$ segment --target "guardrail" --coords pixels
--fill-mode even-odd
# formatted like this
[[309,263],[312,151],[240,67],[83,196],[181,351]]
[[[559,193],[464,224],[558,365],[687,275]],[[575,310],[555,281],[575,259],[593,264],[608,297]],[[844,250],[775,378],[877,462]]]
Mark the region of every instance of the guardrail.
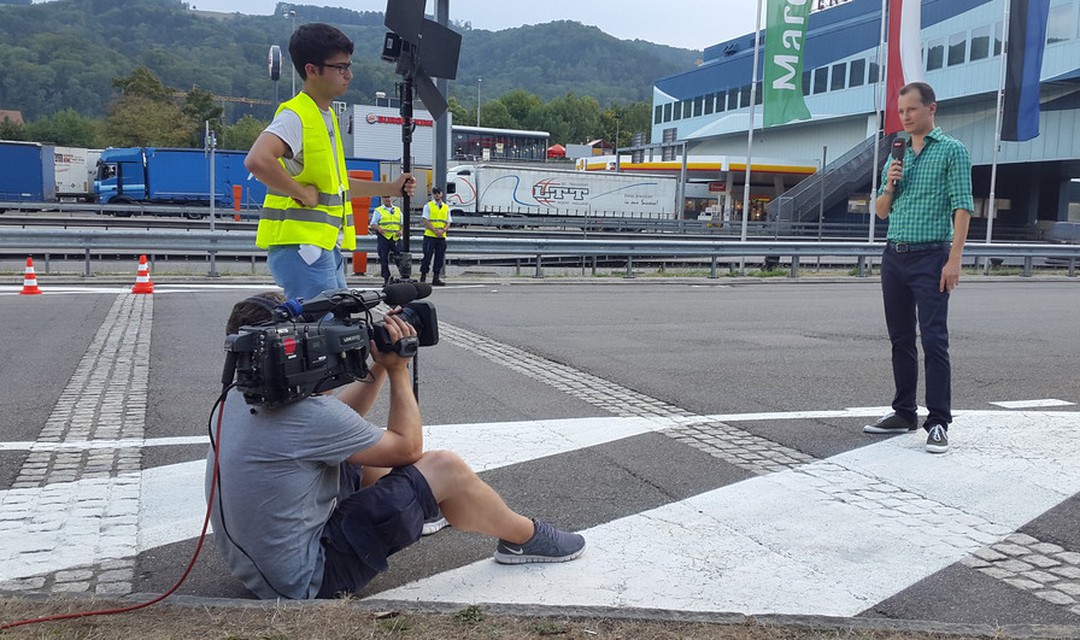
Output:
[[[770,240],[739,241],[701,238],[687,240],[647,237],[622,239],[554,238],[495,238],[455,235],[448,243],[448,253],[463,255],[494,255],[535,259],[537,277],[542,277],[543,257],[604,257],[625,259],[627,277],[633,277],[633,259],[660,258],[708,259],[711,263],[710,278],[717,278],[717,264],[721,259],[774,257],[775,264],[782,255],[790,258],[790,276],[797,277],[801,259],[811,257],[843,257],[856,259],[860,275],[864,274],[866,260],[881,255],[884,243],[826,241],[818,242]],[[0,235],[0,248],[25,252],[80,252],[84,253],[89,276],[91,254],[120,251],[136,254],[192,254],[210,256],[213,276],[213,260],[217,254],[252,255],[263,253],[254,245],[255,233],[247,230],[201,231],[156,231],[115,229],[33,229],[4,229]],[[968,243],[965,247],[965,257],[977,259],[1023,259],[1023,274],[1030,277],[1035,257],[1060,260],[1067,265],[1069,277],[1075,277],[1077,261],[1080,257],[1080,244]],[[357,237],[358,251],[374,252],[377,244],[372,236]]]

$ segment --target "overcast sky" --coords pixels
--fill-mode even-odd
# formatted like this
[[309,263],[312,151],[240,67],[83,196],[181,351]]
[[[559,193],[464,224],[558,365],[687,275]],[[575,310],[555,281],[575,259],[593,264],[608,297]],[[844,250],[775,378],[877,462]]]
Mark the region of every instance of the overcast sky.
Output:
[[[754,10],[757,3],[753,0],[673,0],[660,4],[653,0],[543,0],[538,2],[518,0],[450,0],[450,18],[460,22],[470,22],[474,28],[494,30],[566,19],[597,26],[605,32],[621,39],[638,39],[685,48],[702,49],[735,36],[752,32],[755,25]],[[188,0],[189,4],[203,10],[237,12],[259,15],[271,15],[277,0]],[[308,3],[317,6],[340,6],[359,11],[384,11],[387,0],[312,0]],[[435,0],[427,0],[427,12],[434,13]]]

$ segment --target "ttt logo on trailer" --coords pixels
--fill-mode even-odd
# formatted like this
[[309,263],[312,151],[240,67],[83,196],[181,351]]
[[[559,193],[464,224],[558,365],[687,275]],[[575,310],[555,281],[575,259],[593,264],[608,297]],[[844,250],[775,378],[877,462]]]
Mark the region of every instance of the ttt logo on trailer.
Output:
[[533,184],[532,193],[533,197],[538,203],[551,206],[569,203],[584,203],[587,199],[589,192],[589,188],[584,186],[577,186],[566,184],[561,184],[551,179],[546,179]]

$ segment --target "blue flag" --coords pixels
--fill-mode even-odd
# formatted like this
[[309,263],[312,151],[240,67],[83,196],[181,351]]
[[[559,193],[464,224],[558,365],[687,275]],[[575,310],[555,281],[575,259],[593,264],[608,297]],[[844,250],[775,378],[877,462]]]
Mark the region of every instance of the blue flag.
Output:
[[1050,0],[1010,0],[1010,14],[1007,51],[1007,62],[1001,139],[1007,141],[1025,141],[1039,136],[1039,88],[1042,63],[1045,44]]

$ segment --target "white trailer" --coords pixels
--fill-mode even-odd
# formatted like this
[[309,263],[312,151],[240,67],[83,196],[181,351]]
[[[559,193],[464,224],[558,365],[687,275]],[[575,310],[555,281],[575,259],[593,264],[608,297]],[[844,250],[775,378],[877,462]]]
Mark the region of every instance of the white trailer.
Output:
[[454,212],[483,214],[618,217],[675,219],[678,179],[674,177],[610,172],[593,172],[486,164],[456,166],[448,171],[446,201]]
[[91,201],[95,200],[94,185],[98,161],[101,155],[101,150],[97,149],[74,148],[56,146],[54,152],[55,180],[55,188],[57,199],[73,199],[81,201]]

